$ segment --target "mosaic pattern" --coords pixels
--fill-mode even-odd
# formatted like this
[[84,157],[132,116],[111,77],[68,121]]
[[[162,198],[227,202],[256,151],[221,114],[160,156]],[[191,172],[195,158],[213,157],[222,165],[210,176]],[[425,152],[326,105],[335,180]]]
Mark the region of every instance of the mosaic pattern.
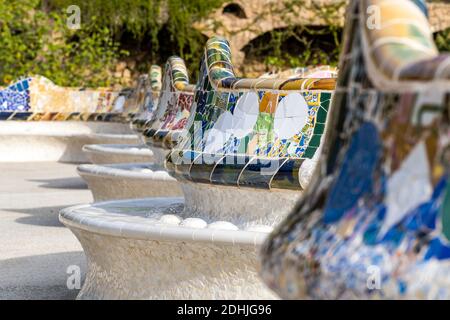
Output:
[[118,92],[103,88],[96,90],[92,90],[76,88],[68,88],[58,87],[49,80],[41,76],[34,76],[29,78],[23,79],[0,91],[0,120],[27,120],[31,121],[42,120],[88,120],[121,121],[128,118],[128,116],[134,114],[137,110],[125,108],[125,103],[131,92],[130,90],[125,90]]
[[168,159],[167,166],[177,177],[199,182],[258,188],[277,188],[302,189],[300,178],[302,165],[307,165],[314,158],[324,132],[327,115],[335,83],[334,78],[250,79],[235,78],[232,66],[230,49],[227,40],[215,36],[208,41],[198,83],[196,87],[192,113],[182,139],[177,145]]
[[146,125],[150,120],[158,104],[161,87],[161,68],[156,65],[152,65],[150,70],[149,75],[142,75],[139,79],[136,87],[131,98],[126,101],[131,105],[127,108],[137,110],[137,114],[133,118],[131,122],[132,129],[140,133],[141,133],[146,129]]
[[[449,180],[450,148],[450,54],[438,54],[433,42],[431,33],[422,1],[352,0],[348,9],[337,91],[334,97],[329,129],[319,164],[320,173],[314,177],[305,195],[295,209],[268,239],[262,249],[263,259],[262,275],[268,285],[283,298],[337,299],[342,298],[407,298],[450,299],[450,187]],[[374,5],[381,10],[380,29],[368,29],[368,8]]]
[[179,132],[186,124],[189,116],[194,94],[194,86],[189,84],[189,79],[187,70],[184,62],[181,58],[173,56],[169,58],[166,64],[164,77],[162,83],[162,88],[160,92],[158,106],[151,120],[146,123],[144,133],[148,145],[153,146],[160,147],[164,146],[171,147],[171,139],[166,139],[169,134],[173,135]]
[[26,112],[30,109],[29,104],[30,97],[29,90],[30,83],[31,79],[27,78],[19,81],[8,87],[0,91],[0,112],[13,112],[17,111],[22,112]]
[[152,65],[151,67],[150,74],[151,83],[151,87],[154,92],[160,92],[162,88],[162,70],[160,66],[156,65]]

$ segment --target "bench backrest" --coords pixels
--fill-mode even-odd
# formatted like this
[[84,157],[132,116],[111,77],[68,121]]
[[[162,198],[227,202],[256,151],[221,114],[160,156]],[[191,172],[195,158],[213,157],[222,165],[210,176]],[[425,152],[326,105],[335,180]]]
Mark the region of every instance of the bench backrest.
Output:
[[326,119],[336,80],[332,78],[251,79],[237,78],[234,74],[229,43],[222,37],[212,37],[207,43],[198,81],[195,90],[195,97],[186,131],[181,141],[176,145],[167,162],[167,166],[176,177],[204,183],[215,183],[262,188],[278,188],[301,189],[299,178],[299,171],[305,159],[312,159],[320,146],[322,136],[325,130]]
[[171,131],[178,131],[183,129],[189,116],[193,99],[194,90],[194,86],[189,83],[189,76],[183,59],[175,56],[169,58],[165,66],[161,89],[159,96],[158,106],[153,114],[152,118],[145,126],[144,135],[149,146],[161,147],[165,140],[166,135]]
[[161,67],[152,64],[149,74],[141,75],[138,79],[137,84],[132,93],[129,99],[126,100],[126,109],[131,109],[136,110],[136,113],[132,119],[131,123],[132,129],[140,133],[142,133],[145,127],[145,125],[152,117],[153,113],[158,105],[158,101],[161,88]]
[[[383,299],[406,294],[410,299],[417,289],[417,297],[429,291],[430,286],[437,295],[446,284],[434,280],[433,270],[425,282],[415,281],[414,272],[421,276],[427,273],[425,259],[450,259],[450,152],[450,53],[438,53],[433,41],[432,31],[427,21],[425,2],[418,0],[352,0],[348,8],[339,71],[338,83],[332,105],[327,134],[317,173],[296,208],[269,238],[263,248],[263,276],[267,283],[284,298],[296,298],[306,291],[320,298],[329,297],[324,289],[348,287],[349,296],[364,298],[371,294],[380,294]],[[386,298],[380,290],[366,290],[367,271],[370,266],[377,268],[382,290],[392,285]],[[324,278],[321,270],[328,270]],[[360,284],[354,281],[363,279]]]
[[124,121],[130,115],[134,114],[136,110],[128,110],[124,109],[125,101],[129,97],[131,90],[126,89],[119,92],[108,88],[90,89],[59,87],[46,78],[39,76],[34,76],[20,80],[4,89],[0,91],[0,119],[5,120],[27,120],[31,121],[44,120],[99,120]]

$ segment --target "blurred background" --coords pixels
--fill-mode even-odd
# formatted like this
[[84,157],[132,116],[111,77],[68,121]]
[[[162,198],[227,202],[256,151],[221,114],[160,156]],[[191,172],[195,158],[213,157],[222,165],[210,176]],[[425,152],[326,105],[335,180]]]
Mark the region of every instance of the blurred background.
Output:
[[[344,13],[345,0],[128,0],[0,0],[0,86],[4,86],[21,77],[34,74],[43,75],[59,85],[93,87],[112,86],[117,87],[132,86],[139,74],[148,72],[151,64],[163,64],[169,56],[175,54],[184,58],[194,82],[198,71],[204,44],[210,35],[219,34],[229,39],[233,53],[233,61],[240,76],[254,76],[265,72],[301,66],[324,64],[337,65]],[[430,21],[435,32],[435,40],[441,50],[450,52],[450,1],[428,1]]]

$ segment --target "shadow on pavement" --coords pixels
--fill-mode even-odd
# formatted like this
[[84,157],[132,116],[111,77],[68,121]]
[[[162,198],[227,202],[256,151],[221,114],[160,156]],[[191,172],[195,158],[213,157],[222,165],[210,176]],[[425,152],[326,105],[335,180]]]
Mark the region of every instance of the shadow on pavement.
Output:
[[[22,299],[49,300],[62,300],[75,299],[79,291],[78,289],[69,289],[67,286],[67,281],[70,276],[69,284],[72,284],[76,282],[70,281],[79,275],[80,283],[83,284],[86,267],[85,257],[83,251],[72,252],[49,254],[23,257],[4,260],[0,260],[0,300]],[[68,268],[72,272],[68,273]]]
[[42,188],[55,189],[71,189],[84,190],[89,188],[82,178],[78,177],[74,177],[72,178],[49,179],[29,179],[28,181],[40,183],[42,183],[38,186]]
[[2,211],[15,212],[23,214],[27,214],[28,216],[17,218],[15,222],[23,224],[38,226],[57,227],[65,227],[61,222],[60,224],[58,216],[60,211],[61,210],[71,205],[65,205],[61,206],[48,207],[28,208],[24,208],[2,209]]

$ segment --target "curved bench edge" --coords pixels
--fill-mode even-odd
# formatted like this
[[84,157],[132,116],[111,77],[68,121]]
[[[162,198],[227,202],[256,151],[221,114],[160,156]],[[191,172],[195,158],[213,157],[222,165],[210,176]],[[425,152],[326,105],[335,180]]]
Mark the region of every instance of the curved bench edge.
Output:
[[[60,211],[59,216],[60,222],[70,228],[75,228],[94,233],[103,235],[142,240],[150,240],[163,241],[161,240],[174,241],[203,242],[226,245],[230,245],[261,246],[266,237],[270,233],[240,230],[225,230],[206,228],[201,229],[184,226],[172,225],[161,222],[146,223],[128,222],[122,220],[113,222],[102,219],[98,217],[87,217],[79,210],[88,208],[94,205],[86,204],[67,208]],[[153,198],[152,201],[159,201],[163,200],[175,204],[183,204],[183,198],[173,198]],[[123,201],[113,201],[101,202],[94,204],[97,206],[112,204],[129,203],[130,199]]]

